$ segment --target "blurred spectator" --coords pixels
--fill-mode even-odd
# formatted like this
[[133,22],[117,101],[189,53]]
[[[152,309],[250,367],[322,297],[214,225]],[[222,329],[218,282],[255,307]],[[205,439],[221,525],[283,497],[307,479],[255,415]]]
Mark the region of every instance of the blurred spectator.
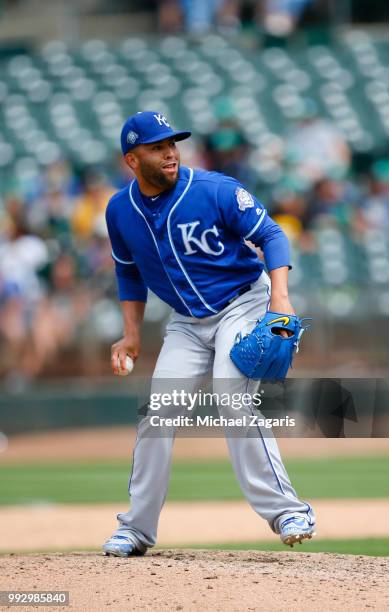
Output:
[[71,226],[70,222],[72,213],[73,201],[71,197],[65,193],[58,187],[57,188],[51,187],[39,200],[39,206],[35,205],[30,206],[27,214],[30,226],[33,230],[46,238],[54,238],[65,242],[69,237],[71,230]]
[[287,137],[285,145],[285,156],[286,162],[293,166],[296,173],[303,178],[313,183],[335,172],[344,176],[350,168],[351,156],[351,151],[343,135],[332,122],[326,119],[319,117],[316,105],[313,100],[307,99],[303,101],[300,115],[300,119]]
[[44,241],[37,236],[31,234],[23,218],[20,202],[14,199],[8,202],[8,215],[4,218],[0,246],[0,336],[2,343],[6,345],[3,355],[3,368],[20,371],[28,378],[36,374],[36,356],[39,349],[39,341],[34,337],[36,316],[43,294],[38,274],[48,261],[48,250]]
[[359,210],[358,221],[358,227],[360,231],[367,229],[381,229],[387,233],[389,230],[389,159],[382,159],[375,162],[371,169],[369,180],[370,193]]
[[31,234],[23,216],[23,212],[20,206],[20,201],[13,199],[8,202],[8,214],[5,218],[0,245],[0,273],[6,284],[13,287],[15,295],[23,296],[32,305],[40,296],[40,285],[38,277],[38,273],[48,261],[48,251],[45,242],[37,236]]
[[[86,324],[95,300],[106,292],[112,292],[112,262],[107,238],[104,214],[107,202],[113,190],[100,173],[90,171],[86,172],[81,193],[77,192],[78,177],[68,163],[62,162],[46,168],[39,177],[39,190],[33,193],[29,189],[25,199],[13,195],[6,198],[3,215],[0,219],[0,341],[3,346],[0,371],[8,374],[7,378],[11,388],[16,388],[42,373],[55,360],[62,350],[78,344],[80,329]],[[70,227],[73,222],[75,231]]]
[[106,232],[105,225],[105,211],[107,203],[114,191],[106,182],[105,178],[101,173],[95,172],[86,172],[84,179],[84,190],[74,203],[74,210],[72,216],[72,228],[77,238],[84,239],[88,239],[95,232],[99,233]]
[[183,28],[183,22],[182,24],[183,16],[179,0],[159,0],[158,5],[158,16],[159,28],[162,32],[169,33],[173,33],[180,32]]
[[257,3],[257,9],[261,16],[264,29],[271,35],[279,37],[290,35],[294,30],[298,24],[299,19],[308,5],[315,4],[316,0],[264,0]]
[[240,23],[238,15],[240,2],[237,0],[163,0],[159,4],[159,22],[161,30],[167,32],[176,32],[183,29],[190,34],[194,36],[201,36],[206,34],[217,26],[223,29],[224,33],[235,30],[239,27]]
[[358,205],[358,194],[346,182],[332,178],[326,177],[316,183],[308,197],[306,221],[308,227],[328,225],[335,226],[346,232],[352,229]]
[[230,98],[219,97],[215,102],[215,114],[220,118],[217,127],[209,134],[204,138],[203,143],[204,163],[207,169],[217,171],[233,177],[244,184],[250,190],[255,191],[258,179],[252,167],[249,162],[249,155],[252,149],[244,136],[235,118],[235,113],[233,104]]
[[247,32],[251,29],[260,29],[270,35],[279,38],[288,36],[296,30],[302,18],[307,19],[309,23],[316,20],[328,20],[328,10],[323,12],[323,0],[159,0],[158,5],[158,17],[160,29],[165,32],[179,32],[183,30],[194,36],[201,36],[213,30],[217,29],[226,35],[236,33],[241,29]]
[[93,292],[84,283],[80,283],[77,273],[77,261],[75,256],[68,251],[60,254],[52,266],[49,277],[50,287],[48,294],[40,301],[36,314],[33,330],[33,334],[35,350],[35,375],[39,373],[62,349],[73,346],[76,342],[81,325],[87,318],[93,303]]
[[80,186],[78,177],[69,163],[66,159],[61,159],[49,165],[48,165],[44,173],[44,183],[48,191],[59,191],[66,195],[73,195],[78,192]]
[[273,192],[273,196],[271,205],[271,216],[282,228],[292,242],[300,241],[306,224],[307,206],[307,201],[304,193],[298,187],[296,183],[285,178]]
[[249,189],[254,190],[256,185],[256,178],[254,173],[248,163],[249,146],[242,133],[236,125],[220,124],[216,130],[206,138],[204,142],[205,156],[205,162],[208,169],[220,172],[233,177],[246,185]]

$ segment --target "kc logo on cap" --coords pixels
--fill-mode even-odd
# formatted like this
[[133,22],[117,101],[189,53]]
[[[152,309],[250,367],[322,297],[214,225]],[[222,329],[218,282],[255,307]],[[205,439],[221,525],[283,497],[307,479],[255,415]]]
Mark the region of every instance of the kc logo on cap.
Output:
[[150,111],[143,111],[129,117],[123,126],[121,134],[121,144],[123,155],[125,155],[138,145],[149,144],[171,138],[173,138],[177,141],[183,140],[191,136],[191,132],[187,131],[174,131],[165,116],[161,113]]
[[156,115],[154,115],[155,118],[158,122],[160,126],[163,124],[167,127],[170,127],[170,125],[167,120],[165,116],[160,114]]

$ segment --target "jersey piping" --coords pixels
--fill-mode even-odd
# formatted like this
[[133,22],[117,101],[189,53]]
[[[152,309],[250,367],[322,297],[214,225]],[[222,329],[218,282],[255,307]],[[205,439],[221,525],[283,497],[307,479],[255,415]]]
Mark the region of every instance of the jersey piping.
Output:
[[119,258],[114,254],[113,250],[112,249],[111,254],[113,259],[119,263],[126,265],[136,264],[135,263],[134,261],[125,261]]
[[194,292],[200,300],[205,307],[212,313],[217,314],[218,311],[212,308],[204,299],[189,276],[186,270],[179,257],[174,245],[171,232],[170,221],[171,215],[182,200],[188,191],[192,183],[193,177],[193,169],[189,168],[190,174],[186,188],[171,209],[168,215],[167,222],[168,235],[170,244],[174,254],[175,258],[181,269],[186,279]]
[[146,218],[142,212],[136,204],[133,198],[132,192],[132,188],[135,181],[135,178],[131,183],[129,188],[129,192],[130,200],[132,204],[135,209],[141,216],[144,220],[150,232],[152,237],[158,254],[163,268],[176,294],[189,312],[192,317],[193,315],[189,307],[184,300],[180,294],[177,290],[171,278],[166,269],[161,256],[157,241],[151,228]]
[[264,219],[266,214],[266,210],[264,209],[260,216],[258,221],[252,229],[244,238],[247,239],[257,230],[262,223]]

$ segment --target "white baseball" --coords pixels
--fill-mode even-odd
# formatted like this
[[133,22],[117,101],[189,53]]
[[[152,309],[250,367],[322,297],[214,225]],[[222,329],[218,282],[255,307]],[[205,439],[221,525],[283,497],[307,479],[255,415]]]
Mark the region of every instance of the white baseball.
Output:
[[120,360],[118,357],[118,368],[119,372],[118,372],[120,376],[126,376],[131,373],[134,367],[134,363],[132,358],[128,355],[127,355],[125,359],[125,370],[121,369]]

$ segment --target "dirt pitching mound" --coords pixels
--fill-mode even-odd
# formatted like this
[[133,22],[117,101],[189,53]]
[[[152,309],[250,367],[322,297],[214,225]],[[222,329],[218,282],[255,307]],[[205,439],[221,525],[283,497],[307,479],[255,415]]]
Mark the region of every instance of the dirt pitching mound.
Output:
[[222,611],[263,610],[267,612],[340,610],[354,612],[362,610],[383,610],[389,608],[389,558],[310,553],[243,551],[239,552],[194,550],[155,550],[143,557],[126,559],[107,557],[94,553],[79,553],[27,555],[5,555],[0,558],[0,590],[66,590],[70,592],[70,609],[101,611],[105,610],[120,611],[151,609],[196,611],[203,610]]

